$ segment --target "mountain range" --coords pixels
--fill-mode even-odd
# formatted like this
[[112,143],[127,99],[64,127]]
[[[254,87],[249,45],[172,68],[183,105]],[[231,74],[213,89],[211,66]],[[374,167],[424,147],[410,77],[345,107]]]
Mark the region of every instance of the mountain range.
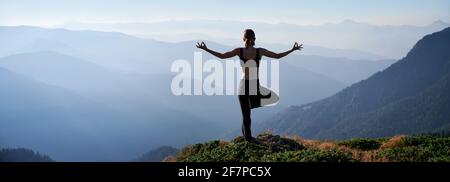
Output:
[[327,139],[344,139],[358,137],[383,137],[401,134],[433,133],[438,132],[448,132],[450,128],[450,95],[450,27],[439,32],[428,35],[421,39],[405,57],[384,70],[375,74],[367,79],[354,84],[346,88],[334,95],[318,101],[299,106],[293,106],[279,113],[273,118],[261,125],[261,130],[269,129],[277,133],[301,135],[301,137]]
[[[90,99],[88,94],[83,94],[58,86],[45,83],[0,67],[0,98],[1,102],[0,107],[0,137],[1,145],[8,148],[25,147],[44,152],[59,161],[125,161],[147,149],[169,143],[180,146],[192,142],[204,140],[224,131],[214,123],[209,123],[191,114],[173,110],[151,102],[147,105],[129,101],[125,98],[119,99]],[[210,130],[204,131],[200,129],[206,125]],[[177,131],[175,136],[167,131]],[[202,135],[191,135],[199,131]],[[180,136],[184,140],[179,140]],[[92,152],[93,148],[97,152]]]
[[[214,138],[226,136],[240,126],[241,115],[237,98],[230,96],[205,96],[175,97],[170,90],[170,82],[174,75],[170,70],[171,62],[177,59],[185,59],[192,62],[195,41],[171,43],[139,38],[122,33],[93,31],[75,31],[63,29],[50,29],[26,26],[15,27],[0,27],[0,96],[2,101],[0,105],[0,145],[9,148],[24,147],[43,152],[58,161],[127,161],[149,149],[164,145],[169,145],[177,147]],[[258,123],[291,105],[304,104],[324,98],[333,94],[357,81],[362,80],[394,63],[392,60],[359,60],[342,57],[338,58],[320,56],[292,55],[280,61],[281,98],[279,106],[255,110],[253,120]],[[231,50],[231,47],[208,41],[208,46],[221,51]],[[204,60],[212,59],[210,55],[204,55]],[[92,153],[94,147],[98,153]]]
[[[310,45],[341,50],[344,49],[349,53],[355,50],[352,54],[358,59],[364,59],[373,58],[377,59],[390,58],[400,59],[404,55],[411,49],[413,44],[425,35],[441,30],[450,24],[439,20],[424,26],[412,26],[408,25],[396,26],[387,25],[383,26],[376,25],[350,20],[345,20],[339,23],[328,23],[320,25],[299,25],[283,23],[269,24],[271,23],[218,20],[196,20],[181,20],[165,21],[149,23],[106,23],[102,24],[94,23],[70,22],[65,24],[56,26],[75,30],[92,30],[125,32],[125,33],[158,40],[177,42],[196,39],[209,40],[218,42],[222,42],[228,45],[238,46],[241,41],[243,29],[250,28],[256,30],[257,40],[261,45],[268,44],[273,44],[290,45],[295,41],[300,41],[306,45]],[[332,54],[326,55],[324,50],[320,55],[335,57]],[[364,57],[357,57],[363,53]],[[183,29],[175,28],[176,27],[183,27]],[[308,52],[307,48],[304,52]]]
[[[225,97],[212,97],[187,98],[173,97],[170,93],[169,83],[174,74],[169,72],[172,61],[179,59],[185,59],[192,62],[194,51],[199,51],[194,47],[195,41],[191,41],[176,43],[168,43],[133,37],[121,33],[89,31],[73,31],[62,29],[48,29],[25,26],[17,27],[0,27],[0,35],[4,41],[0,42],[0,55],[5,56],[0,64],[14,71],[38,78],[44,82],[75,90],[82,93],[88,92],[88,97],[98,100],[106,96],[111,96],[102,100],[107,100],[113,97],[118,98],[127,98],[136,96],[133,100],[139,100],[145,96],[175,109],[188,112],[198,112],[207,108],[214,111],[197,113],[196,115],[205,118],[221,116],[222,110],[217,108],[204,107],[210,103],[217,102],[227,108],[235,108],[236,100]],[[280,104],[286,106],[305,103],[320,99],[330,95],[345,87],[353,81],[363,79],[388,66],[390,61],[353,60],[344,58],[334,58],[317,56],[313,58],[294,55],[288,60],[281,62],[281,79],[288,80],[281,83],[283,97]],[[213,48],[222,51],[233,49],[210,41],[208,45]],[[239,108],[230,109],[235,119],[239,121]],[[57,63],[65,55],[70,63],[64,66],[65,63]],[[85,63],[84,66],[70,68],[74,62]],[[326,67],[331,64],[337,70],[331,73]],[[348,70],[349,66],[359,68],[344,72],[338,70]],[[203,60],[212,59],[210,55],[205,55]],[[115,97],[111,91],[121,95],[121,97]],[[310,64],[301,64],[310,60]],[[157,85],[164,85],[161,87],[154,87]],[[191,103],[198,103],[197,107]],[[40,61],[32,61],[39,58]],[[230,123],[224,120],[220,122]],[[263,112],[262,118],[266,117]],[[299,96],[298,92],[303,92]]]

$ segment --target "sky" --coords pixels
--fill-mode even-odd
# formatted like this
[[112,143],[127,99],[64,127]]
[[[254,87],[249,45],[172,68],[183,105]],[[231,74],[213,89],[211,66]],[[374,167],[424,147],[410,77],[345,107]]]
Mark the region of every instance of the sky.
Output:
[[62,0],[58,1],[52,0],[0,0],[0,25],[56,25],[71,22],[102,23],[154,22],[169,20],[182,20],[199,19],[222,20],[252,21],[272,23],[286,23],[302,25],[315,25],[327,23],[337,23],[347,19],[379,25],[427,25],[439,19],[450,23],[450,0],[444,0],[282,0],[278,1],[268,0],[225,0],[221,1],[215,0],[161,0],[157,1],[145,0]]

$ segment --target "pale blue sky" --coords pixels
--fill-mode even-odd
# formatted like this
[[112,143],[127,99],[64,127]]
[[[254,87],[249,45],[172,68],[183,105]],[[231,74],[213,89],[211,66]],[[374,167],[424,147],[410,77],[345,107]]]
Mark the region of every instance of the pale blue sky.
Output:
[[47,25],[60,24],[70,21],[109,23],[120,22],[150,22],[174,19],[210,19],[269,22],[274,23],[312,24],[335,23],[348,19],[380,25],[398,25],[402,24],[415,25],[425,25],[439,19],[450,23],[450,0],[444,0],[282,0],[278,1],[270,0],[250,0],[246,1],[232,0],[217,1],[213,0],[164,0],[158,1],[140,0],[15,0],[0,0],[0,25],[17,25],[21,24],[40,25]]

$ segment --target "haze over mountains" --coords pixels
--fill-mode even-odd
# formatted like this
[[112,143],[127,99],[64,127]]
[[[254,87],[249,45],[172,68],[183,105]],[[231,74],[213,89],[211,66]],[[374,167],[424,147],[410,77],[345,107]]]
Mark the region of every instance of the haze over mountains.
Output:
[[[158,40],[177,42],[197,39],[221,42],[227,45],[239,46],[241,41],[242,31],[247,28],[252,28],[256,30],[257,40],[261,46],[266,46],[268,43],[272,47],[280,47],[272,44],[290,45],[294,41],[299,41],[309,46],[321,46],[310,50],[306,49],[302,54],[316,54],[320,51],[322,56],[339,57],[343,56],[344,51],[350,58],[361,59],[379,59],[388,58],[401,59],[412,47],[412,45],[425,35],[441,30],[450,25],[449,23],[438,20],[426,26],[381,26],[350,20],[346,20],[336,24],[330,23],[319,25],[298,25],[282,23],[274,24],[255,22],[229,21],[221,20],[180,20],[178,21],[166,21],[150,23],[113,23],[107,24],[72,22],[57,26],[77,30],[89,29],[94,30],[126,32],[125,33]],[[330,51],[322,47],[335,49],[334,51]],[[177,27],[183,27],[181,30]]]
[[[194,47],[195,41],[188,41],[172,43],[140,38],[117,32],[77,31],[62,29],[51,29],[27,26],[0,27],[0,101],[0,146],[11,147],[26,147],[50,155],[55,161],[127,161],[150,149],[165,145],[178,146],[224,136],[240,127],[241,121],[240,109],[235,96],[202,96],[180,97],[173,96],[170,90],[170,83],[175,73],[170,72],[171,63],[177,59],[185,59],[192,62],[194,51],[199,51]],[[365,79],[395,62],[389,59],[373,60],[385,56],[366,56],[373,55],[351,50],[326,49],[319,47],[316,55],[292,55],[281,60],[280,70],[280,104],[274,107],[255,110],[253,120],[258,123],[291,105],[301,105],[325,98],[358,81]],[[228,51],[233,47],[208,41],[208,47],[221,51]],[[289,49],[290,46],[281,44],[277,49]],[[203,60],[212,59],[210,55],[203,54]],[[94,148],[97,153],[91,153]],[[242,30],[236,31],[240,34]]]
[[[1,68],[0,73],[0,97],[2,101],[0,114],[1,118],[0,139],[3,147],[25,147],[34,149],[45,153],[60,161],[112,161],[129,160],[130,156],[135,156],[150,148],[167,143],[174,145],[182,145],[211,137],[208,133],[220,133],[221,129],[214,125],[190,114],[165,108],[161,105],[154,107],[147,106],[155,103],[147,100],[150,104],[134,103],[125,99],[119,100],[112,98],[107,103],[87,98],[90,94],[78,94],[73,91],[56,86],[46,84]],[[169,130],[176,131],[176,135],[182,139],[173,137]],[[203,126],[208,126],[208,131],[201,131]],[[203,135],[191,135],[196,132],[201,132]],[[183,130],[178,130],[180,126]]]
[[300,106],[294,106],[282,112],[262,125],[263,129],[271,128],[275,133],[281,133],[290,135],[295,134],[307,138],[340,139],[359,137],[383,137],[401,134],[434,133],[450,131],[450,92],[450,27],[438,32],[426,36],[418,42],[406,57],[381,72],[377,73],[369,78],[353,85],[328,98]]

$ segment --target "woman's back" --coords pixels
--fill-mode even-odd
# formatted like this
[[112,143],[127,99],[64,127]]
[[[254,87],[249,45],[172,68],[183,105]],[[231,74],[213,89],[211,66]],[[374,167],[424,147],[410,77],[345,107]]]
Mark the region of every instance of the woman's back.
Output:
[[255,60],[255,58],[256,58],[259,51],[259,48],[251,47],[247,47],[249,48],[240,48],[240,52],[241,51],[239,56],[241,60]]
[[255,80],[259,79],[259,68],[261,57],[259,48],[250,47],[248,48],[240,48],[239,53],[240,62],[242,70],[242,78],[240,79],[251,80]]

